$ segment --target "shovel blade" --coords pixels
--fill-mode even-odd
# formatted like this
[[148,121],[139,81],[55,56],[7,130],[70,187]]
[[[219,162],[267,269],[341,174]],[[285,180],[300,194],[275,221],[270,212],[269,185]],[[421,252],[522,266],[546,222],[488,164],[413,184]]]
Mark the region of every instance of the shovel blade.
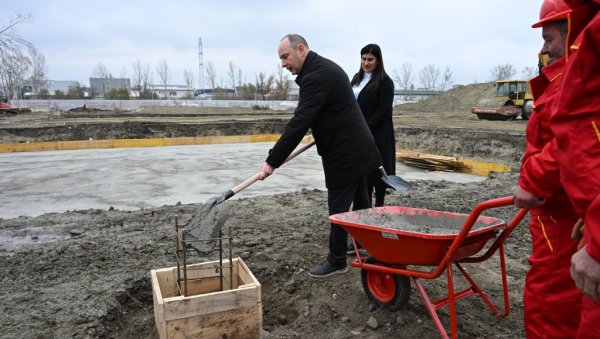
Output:
[[412,184],[397,176],[393,175],[388,175],[382,165],[381,167],[380,165],[379,169],[381,176],[382,181],[391,188],[395,190],[396,191],[404,191],[412,188]]
[[201,255],[207,255],[212,252],[216,242],[210,240],[218,237],[219,232],[229,215],[229,210],[226,204],[221,204],[226,200],[221,196],[208,199],[192,217],[185,227],[186,231],[195,239],[189,245],[198,251]]

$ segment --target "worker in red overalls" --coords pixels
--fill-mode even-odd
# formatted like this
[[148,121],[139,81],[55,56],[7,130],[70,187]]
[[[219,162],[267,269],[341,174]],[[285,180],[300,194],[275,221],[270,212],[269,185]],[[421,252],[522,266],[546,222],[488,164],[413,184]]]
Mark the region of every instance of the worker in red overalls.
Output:
[[[581,320],[576,338],[600,338],[600,13],[600,0],[568,0],[568,4],[573,8],[570,37],[576,40],[571,44],[557,103],[551,118],[551,126],[556,142],[556,156],[559,166],[560,177],[564,188],[579,217],[583,219],[585,226],[583,230],[583,247],[571,258],[571,274],[576,285],[583,294],[581,310]],[[584,27],[579,34],[574,34],[580,27]]]
[[531,266],[526,277],[524,296],[524,319],[527,338],[570,338],[575,336],[580,322],[580,309],[581,295],[570,275],[570,259],[577,249],[577,241],[571,238],[571,231],[578,218],[560,181],[558,164],[553,153],[543,152],[544,147],[554,139],[550,126],[550,117],[557,99],[565,63],[565,52],[567,44],[569,7],[563,0],[545,0],[540,11],[540,20],[533,25],[534,28],[542,27],[542,35],[544,42],[541,53],[548,55],[549,64],[542,69],[540,75],[529,82],[534,100],[534,108],[526,130],[526,147],[522,162],[518,186],[513,195],[517,207],[530,208],[530,230],[532,241],[532,251],[529,261]]

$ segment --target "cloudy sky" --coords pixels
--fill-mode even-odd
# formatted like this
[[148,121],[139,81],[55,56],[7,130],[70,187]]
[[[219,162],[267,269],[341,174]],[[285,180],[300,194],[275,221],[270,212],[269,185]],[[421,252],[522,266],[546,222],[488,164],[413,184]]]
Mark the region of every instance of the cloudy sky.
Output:
[[[351,76],[359,69],[360,48],[369,43],[381,45],[386,70],[391,74],[405,63],[411,63],[415,73],[428,64],[434,64],[443,70],[446,66],[452,71],[455,85],[489,81],[491,69],[497,65],[511,63],[521,74],[522,68],[537,66],[537,53],[542,46],[541,30],[530,28],[538,17],[541,0],[425,0],[415,1],[299,0],[295,1],[199,0],[146,1],[84,0],[1,0],[0,27],[4,27],[17,14],[31,15],[31,20],[16,27],[21,37],[33,43],[46,57],[49,80],[74,80],[87,85],[95,67],[101,62],[114,77],[132,75],[132,63],[138,60],[150,66],[155,84],[160,82],[156,70],[160,59],[165,59],[170,70],[173,83],[183,84],[183,71],[193,72],[196,85],[199,77],[199,55],[198,40],[202,38],[204,70],[210,60],[214,65],[219,83],[229,87],[228,68],[230,61],[242,71],[245,82],[253,82],[259,72],[276,73],[278,65],[277,46],[281,37],[288,33],[298,33],[306,38],[312,50],[338,63]],[[420,87],[418,77],[414,86]]]

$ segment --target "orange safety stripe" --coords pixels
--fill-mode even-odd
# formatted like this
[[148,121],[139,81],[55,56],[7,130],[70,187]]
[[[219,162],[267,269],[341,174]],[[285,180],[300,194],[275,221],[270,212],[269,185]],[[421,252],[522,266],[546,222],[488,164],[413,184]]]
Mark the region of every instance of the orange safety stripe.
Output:
[[542,227],[542,231],[544,235],[544,239],[545,238],[551,252],[554,252],[553,247],[550,240],[547,235],[545,228],[545,226],[541,219],[539,215],[537,217],[538,221]]

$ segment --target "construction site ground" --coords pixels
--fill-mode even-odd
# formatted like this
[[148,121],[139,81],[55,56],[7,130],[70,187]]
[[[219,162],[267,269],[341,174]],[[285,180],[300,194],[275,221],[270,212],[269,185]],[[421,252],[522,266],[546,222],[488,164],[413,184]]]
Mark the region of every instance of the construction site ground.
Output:
[[[149,270],[175,266],[175,216],[182,225],[198,210],[203,200],[193,204],[179,204],[128,211],[112,208],[79,210],[0,220],[0,296],[0,338],[157,338]],[[369,302],[361,286],[359,269],[350,268],[348,273],[324,279],[310,278],[306,271],[326,257],[329,230],[325,190],[305,189],[295,192],[237,199],[226,202],[230,214],[224,226],[233,230],[235,256],[241,257],[262,285],[263,336],[269,338],[391,338],[437,337],[438,333],[416,289],[405,307],[395,313],[379,309]],[[484,181],[468,183],[418,180],[411,191],[388,193],[386,204],[467,213],[480,201],[510,195],[517,181],[519,161],[524,149],[526,121],[481,121],[468,110],[482,98],[494,95],[491,83],[458,87],[444,94],[419,103],[399,105],[393,110],[398,148],[440,155],[456,156],[504,164],[514,168],[511,173],[492,173]],[[280,134],[292,112],[257,111],[249,109],[230,109],[145,107],[136,112],[63,112],[58,119],[42,112],[0,116],[0,142],[5,144],[43,141],[174,137],[206,135]],[[465,338],[524,338],[522,295],[530,248],[527,220],[524,220],[506,242],[507,272],[510,295],[510,315],[503,318],[495,316],[478,297],[472,296],[458,302],[458,336]],[[496,256],[482,263],[465,267],[496,304],[502,303],[500,267]],[[443,297],[448,293],[444,276],[423,283],[432,297]],[[509,221],[517,210],[509,207],[486,213]],[[446,325],[450,319],[444,307],[439,314]],[[215,256],[193,258],[199,262],[214,260]],[[239,183],[233,181],[224,191]],[[140,199],[131,191],[132,199]]]

